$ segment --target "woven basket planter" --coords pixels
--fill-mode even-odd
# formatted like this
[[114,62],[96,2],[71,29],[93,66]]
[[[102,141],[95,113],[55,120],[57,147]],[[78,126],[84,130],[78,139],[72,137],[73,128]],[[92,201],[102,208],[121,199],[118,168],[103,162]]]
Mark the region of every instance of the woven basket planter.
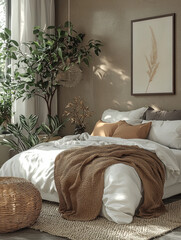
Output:
[[34,224],[38,217],[40,213],[42,204],[42,200],[39,191],[35,188],[33,184],[22,178],[8,177],[0,177],[0,233],[4,233],[11,232],[18,230],[25,227],[28,227]]

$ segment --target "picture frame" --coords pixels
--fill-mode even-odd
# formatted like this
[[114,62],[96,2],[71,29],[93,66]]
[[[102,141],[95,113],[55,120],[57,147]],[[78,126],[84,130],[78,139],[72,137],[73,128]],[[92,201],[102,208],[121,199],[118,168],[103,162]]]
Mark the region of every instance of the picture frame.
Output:
[[168,95],[175,94],[175,13],[165,15],[133,20],[131,22],[131,95]]

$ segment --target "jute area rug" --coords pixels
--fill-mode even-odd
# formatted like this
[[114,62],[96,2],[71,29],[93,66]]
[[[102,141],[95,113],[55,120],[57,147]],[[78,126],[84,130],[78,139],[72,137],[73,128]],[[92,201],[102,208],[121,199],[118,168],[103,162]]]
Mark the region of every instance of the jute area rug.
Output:
[[114,223],[109,221],[104,218],[100,217],[95,220],[91,221],[84,222],[78,221],[68,221],[62,218],[61,217],[58,211],[58,204],[55,203],[43,202],[42,210],[40,215],[37,221],[31,228],[45,232],[54,235],[68,238],[72,240],[131,240],[142,240],[154,238],[154,237],[163,235],[168,232],[180,226],[181,226],[181,200],[174,202],[166,205],[168,212],[165,214],[157,218],[147,219],[143,219],[135,217],[133,223],[124,225]]

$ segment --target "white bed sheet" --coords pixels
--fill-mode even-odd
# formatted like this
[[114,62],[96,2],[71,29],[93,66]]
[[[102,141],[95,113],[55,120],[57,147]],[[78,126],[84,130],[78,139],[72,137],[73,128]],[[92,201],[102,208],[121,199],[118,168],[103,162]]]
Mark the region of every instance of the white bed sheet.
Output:
[[[0,176],[7,176],[22,177],[32,182],[39,190],[43,199],[51,201],[59,202],[54,180],[54,161],[56,156],[61,152],[72,147],[79,146],[114,144],[135,145],[155,152],[164,164],[166,169],[166,178],[164,190],[164,197],[168,197],[175,194],[180,193],[178,188],[173,189],[179,182],[181,185],[181,179],[180,172],[181,168],[180,151],[176,150],[173,151],[166,147],[148,140],[136,139],[125,140],[120,138],[100,137],[93,137],[86,133],[74,136],[67,136],[60,140],[52,142],[40,144],[29,150],[15,156],[5,163],[0,170]],[[100,214],[112,221],[119,223],[130,223],[140,202],[142,195],[142,188],[140,179],[134,168],[123,164],[115,164],[106,169],[104,180],[104,189],[102,209]]]
[[[164,185],[164,192],[163,199],[166,199],[167,198],[181,193],[181,174],[180,174],[176,176],[169,176],[166,181]],[[181,172],[181,150],[172,149],[172,151],[174,155],[177,160],[178,165]]]

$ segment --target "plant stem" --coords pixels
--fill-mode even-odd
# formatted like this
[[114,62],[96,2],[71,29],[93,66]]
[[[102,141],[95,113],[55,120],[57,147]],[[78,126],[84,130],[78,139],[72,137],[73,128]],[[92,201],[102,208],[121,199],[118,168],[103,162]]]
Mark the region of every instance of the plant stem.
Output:
[[150,83],[150,82],[149,80],[147,87],[146,86],[146,91],[145,92],[147,93]]

